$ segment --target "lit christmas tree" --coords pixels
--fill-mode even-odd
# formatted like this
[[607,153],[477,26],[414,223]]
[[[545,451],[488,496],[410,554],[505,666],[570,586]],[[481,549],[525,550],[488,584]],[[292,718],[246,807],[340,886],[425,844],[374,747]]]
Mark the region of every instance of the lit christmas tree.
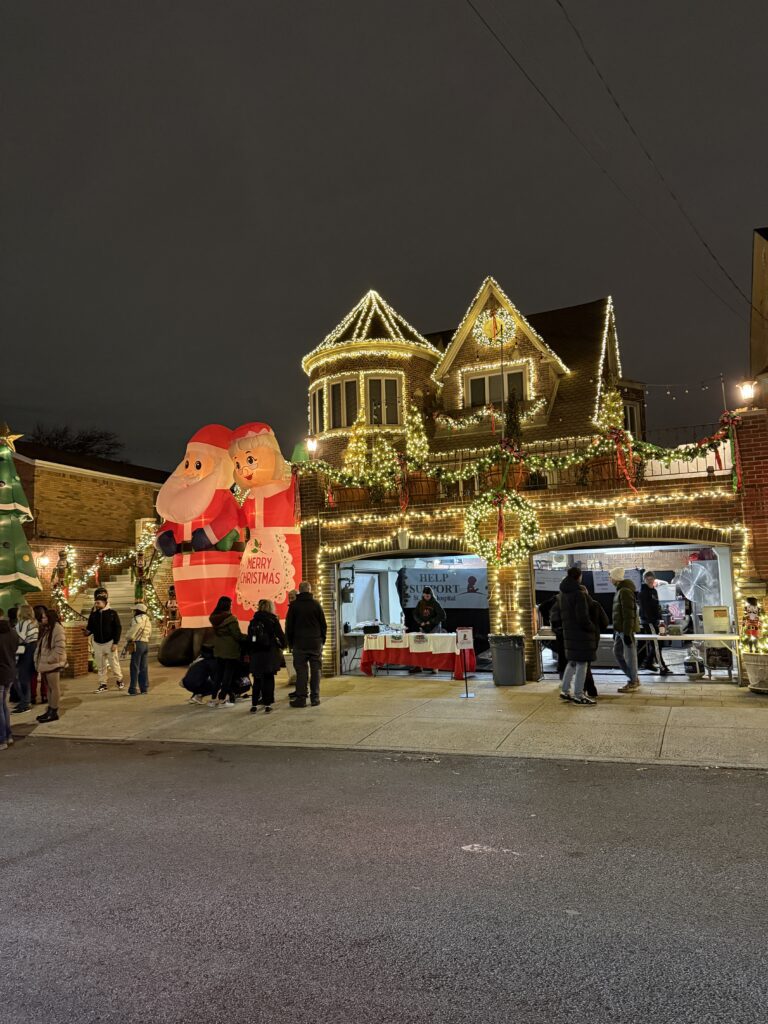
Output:
[[429,459],[429,446],[426,434],[424,422],[421,412],[415,405],[411,405],[408,412],[406,423],[406,453],[410,468],[418,471],[426,469]]
[[15,450],[15,442],[21,435],[12,434],[6,423],[0,426],[0,606],[5,611],[24,602],[26,593],[42,590],[33,559],[22,525],[33,518],[12,457]]
[[605,390],[600,405],[600,409],[595,421],[597,427],[602,433],[606,433],[612,429],[623,429],[624,423],[624,406],[622,397],[617,390]]
[[343,471],[361,481],[366,475],[368,468],[368,442],[364,415],[362,412],[352,428],[347,446],[343,456]]

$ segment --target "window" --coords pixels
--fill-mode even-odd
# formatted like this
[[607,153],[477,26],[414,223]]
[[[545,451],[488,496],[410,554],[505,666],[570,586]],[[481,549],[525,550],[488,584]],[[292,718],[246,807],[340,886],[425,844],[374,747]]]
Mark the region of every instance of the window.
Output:
[[324,391],[322,384],[310,394],[310,432],[314,435],[323,433],[325,428]]
[[630,402],[624,404],[624,429],[638,439],[641,435],[640,428],[641,427],[640,408],[638,403]]
[[334,429],[353,426],[356,421],[358,413],[358,382],[356,377],[333,383],[330,388],[330,427]]
[[372,425],[399,425],[400,421],[398,378],[368,378],[368,422]]
[[502,399],[502,377],[500,373],[469,377],[467,390],[469,402],[468,403],[471,408],[481,408],[491,404],[500,405],[513,394],[521,401],[525,399],[524,374],[520,371],[505,373],[506,381],[505,393]]

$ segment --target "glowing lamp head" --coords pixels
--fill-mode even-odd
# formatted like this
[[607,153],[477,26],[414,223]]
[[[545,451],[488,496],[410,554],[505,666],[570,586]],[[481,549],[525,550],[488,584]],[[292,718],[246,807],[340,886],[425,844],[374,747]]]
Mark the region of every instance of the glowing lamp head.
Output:
[[46,555],[42,555],[39,560],[39,564],[43,567],[48,567],[50,564],[50,558]]
[[739,384],[738,388],[742,402],[749,404],[754,400],[757,386],[756,381],[752,380],[748,380]]
[[308,452],[312,453],[316,452],[318,445],[317,439],[313,437],[309,437],[306,442],[306,445]]

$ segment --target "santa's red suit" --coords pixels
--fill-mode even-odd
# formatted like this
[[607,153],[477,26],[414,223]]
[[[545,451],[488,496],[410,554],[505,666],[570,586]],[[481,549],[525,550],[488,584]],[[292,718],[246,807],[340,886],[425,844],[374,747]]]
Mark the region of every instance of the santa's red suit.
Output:
[[[240,509],[231,491],[222,484],[231,479],[231,465],[226,449],[232,434],[228,428],[213,425],[198,431],[190,441],[188,448],[205,449],[217,460],[215,470],[219,482],[204,512],[185,522],[176,522],[168,517],[157,530],[158,539],[171,532],[177,548],[173,555],[173,575],[182,628],[204,628],[210,626],[209,618],[220,596],[233,597],[243,550]],[[158,511],[163,511],[162,490],[158,500]],[[214,546],[222,541],[229,550],[220,550]],[[166,538],[157,544],[163,550],[168,547]],[[198,548],[207,541],[211,546],[204,550]],[[233,530],[239,531],[235,539],[230,536]]]
[[284,463],[271,428],[264,424],[247,424],[233,432],[234,440],[255,438],[278,453],[280,478],[250,489],[241,509],[242,521],[247,527],[249,535],[241,561],[233,607],[233,611],[244,629],[257,609],[259,600],[268,599],[274,601],[276,613],[281,620],[285,619],[288,603],[288,592],[297,588],[301,578],[302,566],[301,535],[295,504],[297,482]]

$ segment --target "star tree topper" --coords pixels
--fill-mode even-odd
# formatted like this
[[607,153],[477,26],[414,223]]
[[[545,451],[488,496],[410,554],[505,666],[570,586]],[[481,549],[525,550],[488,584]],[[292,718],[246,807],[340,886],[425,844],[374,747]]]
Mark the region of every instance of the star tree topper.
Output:
[[0,446],[8,447],[12,452],[16,452],[15,443],[16,441],[24,435],[20,434],[12,434],[7,423],[3,422],[0,426]]

